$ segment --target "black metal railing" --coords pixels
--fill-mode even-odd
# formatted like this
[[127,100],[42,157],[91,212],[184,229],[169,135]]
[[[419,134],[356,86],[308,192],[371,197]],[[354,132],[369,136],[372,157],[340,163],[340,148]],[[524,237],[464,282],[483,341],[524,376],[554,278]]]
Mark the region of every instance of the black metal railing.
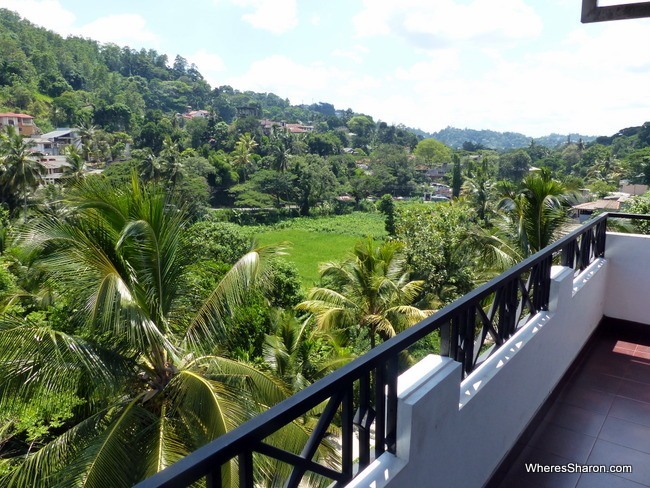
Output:
[[[208,488],[229,485],[247,487],[276,485],[277,473],[287,473],[281,485],[296,488],[307,475],[313,483],[344,485],[369,464],[372,458],[387,452],[395,453],[397,417],[397,378],[408,362],[409,349],[431,333],[440,335],[440,351],[434,351],[463,363],[463,376],[470,374],[477,366],[502,345],[533,315],[549,308],[550,270],[553,263],[571,267],[578,273],[599,257],[604,257],[607,217],[639,218],[650,219],[650,217],[625,214],[602,214],[504,273],[367,353],[230,432],[199,449],[170,467],[137,485],[141,488],[188,486],[203,479]],[[311,412],[317,421],[300,452],[284,448],[276,435],[293,422],[303,425]],[[325,444],[340,443],[337,449],[322,449]],[[271,483],[263,477],[270,472],[276,473]],[[374,446],[371,445],[371,431],[374,431]],[[359,455],[353,459],[354,444]],[[317,406],[319,415],[313,414]]]

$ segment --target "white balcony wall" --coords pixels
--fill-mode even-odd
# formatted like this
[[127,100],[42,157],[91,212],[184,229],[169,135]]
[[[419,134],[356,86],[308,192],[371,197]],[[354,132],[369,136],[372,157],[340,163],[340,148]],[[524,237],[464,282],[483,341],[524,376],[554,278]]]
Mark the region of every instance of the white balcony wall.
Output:
[[606,258],[612,264],[608,276],[608,282],[605,312],[605,316],[646,324],[650,323],[650,236],[628,234],[608,233],[606,239]]
[[[607,260],[598,259],[575,280],[571,268],[553,267],[550,310],[537,315],[516,333],[514,337],[460,385],[460,365],[447,358],[430,356],[400,377],[398,387],[398,438],[396,455],[385,453],[347,486],[373,488],[392,487],[449,486],[480,487],[486,482],[547,398],[597,326],[605,311],[605,298],[608,294],[607,279],[610,272],[608,235]],[[648,258],[644,261],[650,266],[650,241],[646,241]],[[634,253],[625,248],[621,251],[635,258]],[[646,280],[650,286],[650,274],[646,272]],[[613,245],[624,247],[614,240]]]

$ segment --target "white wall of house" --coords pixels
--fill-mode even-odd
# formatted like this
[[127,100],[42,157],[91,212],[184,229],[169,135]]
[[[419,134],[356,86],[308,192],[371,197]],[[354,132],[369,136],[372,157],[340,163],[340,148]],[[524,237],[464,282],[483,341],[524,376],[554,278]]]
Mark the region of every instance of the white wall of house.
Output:
[[538,314],[515,334],[510,341],[460,384],[460,365],[447,358],[431,355],[399,378],[398,438],[396,455],[385,453],[348,485],[353,487],[456,486],[479,487],[486,482],[547,398],[597,326],[604,312],[610,263],[600,258],[574,280],[573,269],[554,267],[549,311]]

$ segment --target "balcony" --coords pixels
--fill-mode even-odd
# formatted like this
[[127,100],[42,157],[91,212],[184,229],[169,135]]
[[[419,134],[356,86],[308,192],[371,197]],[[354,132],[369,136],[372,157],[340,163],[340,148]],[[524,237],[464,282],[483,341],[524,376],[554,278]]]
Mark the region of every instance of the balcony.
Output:
[[[650,323],[650,237],[606,232],[607,219],[647,217],[604,214],[401,334],[250,421],[200,449],[164,471],[137,485],[142,488],[186,486],[203,479],[208,487],[232,484],[247,487],[268,485],[259,466],[276,466],[276,473],[286,473],[283,486],[309,486],[312,481],[349,487],[466,486],[642,486],[650,480],[650,335],[641,324]],[[291,422],[299,422],[318,405],[320,413],[310,438],[303,446],[287,451],[274,442],[275,435]],[[632,473],[526,473],[524,463],[552,466],[572,465],[574,470],[585,470],[586,465],[632,464]],[[318,448],[324,441],[341,445],[333,459],[318,458]],[[439,354],[422,354],[422,339],[433,336],[440,338]],[[406,365],[416,355],[424,357],[409,369]]]

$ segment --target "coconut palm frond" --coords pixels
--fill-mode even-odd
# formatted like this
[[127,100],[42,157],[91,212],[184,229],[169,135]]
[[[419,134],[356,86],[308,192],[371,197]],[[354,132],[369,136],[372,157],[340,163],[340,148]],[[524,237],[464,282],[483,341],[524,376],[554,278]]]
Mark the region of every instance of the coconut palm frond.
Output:
[[133,370],[128,359],[115,355],[101,354],[96,346],[84,340],[47,327],[3,316],[0,326],[0,405],[9,404],[19,397],[23,400],[28,399],[34,405],[40,401],[39,392],[43,390],[55,393],[67,394],[78,390],[80,382],[84,379],[93,378],[95,386],[115,389],[123,385],[124,380]]
[[225,317],[244,302],[253,286],[265,286],[269,275],[268,258],[281,252],[278,248],[266,247],[254,250],[248,253],[235,263],[231,269],[207,298],[190,323],[185,338],[195,347],[203,349],[214,345],[224,338],[227,332],[224,328]]
[[146,446],[145,453],[145,463],[146,469],[145,476],[148,477],[162,470],[178,461],[189,454],[192,450],[192,446],[188,446],[181,421],[177,418],[172,417],[168,415],[168,406],[164,402],[161,407],[160,416],[147,428],[142,430],[141,434],[142,440],[142,444]]
[[135,443],[136,435],[148,426],[152,421],[152,415],[140,405],[141,395],[128,402],[114,407],[106,418],[108,421],[100,433],[93,437],[85,447],[61,473],[60,485],[65,486],[96,487],[130,487],[141,478],[143,473],[142,452],[141,446]]
[[[122,436],[129,436],[133,425],[143,419],[142,410],[138,407],[137,400],[112,406],[85,419],[37,451],[29,455],[14,469],[0,481],[1,486],[14,487],[89,486],[87,481],[94,479],[94,475],[103,476],[95,486],[132,486],[138,479],[138,465],[130,461],[136,453],[132,442],[121,443],[117,440]],[[99,452],[106,456],[106,461],[99,459]]]

